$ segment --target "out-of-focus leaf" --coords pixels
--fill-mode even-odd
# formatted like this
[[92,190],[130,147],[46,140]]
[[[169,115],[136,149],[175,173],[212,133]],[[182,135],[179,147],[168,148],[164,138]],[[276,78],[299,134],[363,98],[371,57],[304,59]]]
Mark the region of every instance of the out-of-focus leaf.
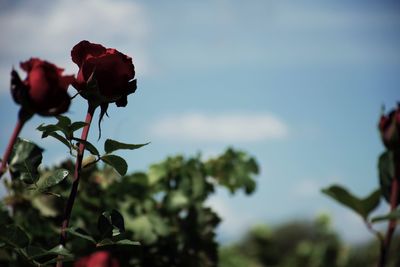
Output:
[[374,222],[379,222],[389,220],[396,220],[400,219],[400,210],[396,210],[394,211],[389,213],[385,215],[380,216],[376,216],[371,219],[371,222],[376,223]]
[[255,159],[250,157],[245,153],[241,151],[237,151],[231,148],[222,155],[216,158],[211,159],[206,162],[206,168],[211,176],[215,178],[218,183],[224,186],[232,193],[239,189],[244,189],[245,193],[249,194],[253,193],[256,186],[254,175],[257,175],[259,173],[259,169]]
[[118,240],[119,241],[114,241],[110,239],[104,239],[102,240],[96,244],[97,247],[110,246],[116,246],[114,245],[121,246],[139,246],[140,244],[140,242],[130,240],[126,239]]
[[118,211],[113,209],[113,210],[109,212],[107,211],[102,213],[99,218],[98,221],[98,229],[102,237],[112,237],[117,236],[125,232],[125,226],[123,217]]
[[125,160],[121,157],[114,155],[105,155],[100,158],[104,163],[105,163],[111,166],[122,176],[123,176],[126,174],[128,167],[128,166]]
[[8,225],[4,227],[3,226],[1,231],[0,232],[0,241],[2,241],[11,246],[18,248],[23,248],[28,246],[30,242],[30,240],[28,236],[24,230],[20,227],[16,225]]
[[172,192],[171,192],[167,195],[166,202],[167,208],[172,211],[177,211],[185,207],[189,204],[189,199],[184,195],[182,191],[177,190]]
[[381,193],[380,189],[374,191],[370,195],[363,199],[358,198],[353,195],[344,188],[338,185],[334,185],[329,187],[322,190],[322,192],[340,203],[345,206],[351,209],[361,216],[362,218],[366,220],[369,214],[379,205]]
[[29,251],[30,253],[30,259],[37,259],[46,256],[53,255],[57,256],[59,255],[68,257],[72,257],[72,254],[62,245],[56,245],[58,246],[51,248],[53,249],[47,250],[48,251],[39,248],[35,248],[35,249],[37,253],[30,248],[26,251]]
[[112,153],[112,152],[117,150],[124,149],[134,150],[140,148],[149,144],[150,143],[138,144],[129,144],[116,141],[111,139],[107,139],[105,142],[104,147],[105,152],[108,153]]
[[63,169],[59,169],[57,170],[56,170],[49,175],[44,175],[46,176],[41,177],[37,183],[37,188],[39,191],[43,191],[47,190],[51,187],[55,185],[56,185],[62,181],[67,177],[69,173],[67,170]]
[[95,244],[96,242],[94,238],[89,235],[86,231],[80,228],[71,227],[66,230],[69,234],[79,237],[83,239],[85,239]]
[[[394,153],[393,152],[388,150],[381,154],[379,158],[378,163],[379,178],[381,190],[384,197],[389,204],[391,200],[390,200],[392,185],[393,178],[395,175],[394,157]],[[399,194],[398,200],[398,204],[400,204],[400,196]]]
[[26,183],[32,184],[36,182],[39,177],[38,168],[42,160],[42,155],[43,149],[38,146],[34,143],[30,141],[18,138],[13,148],[13,150],[9,160],[9,167],[14,179],[20,179]]

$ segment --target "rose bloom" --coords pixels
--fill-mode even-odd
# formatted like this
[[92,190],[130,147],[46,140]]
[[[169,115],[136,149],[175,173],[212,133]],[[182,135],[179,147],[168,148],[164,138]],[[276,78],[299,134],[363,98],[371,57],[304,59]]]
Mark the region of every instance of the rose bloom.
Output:
[[27,61],[21,63],[20,66],[27,74],[26,80],[22,81],[15,70],[12,71],[11,90],[14,100],[26,110],[32,113],[36,113],[40,115],[47,116],[57,115],[65,112],[68,110],[70,103],[70,98],[67,92],[68,87],[75,80],[73,75],[67,76],[62,75],[63,70],[55,65],[46,61],[36,58],[32,58]]
[[119,263],[116,259],[112,258],[110,253],[105,251],[99,251],[87,256],[80,259],[74,263],[74,267],[119,267]]
[[[78,65],[79,70],[76,82],[73,85],[83,97],[96,106],[115,102],[118,107],[123,107],[127,105],[127,95],[135,92],[136,88],[135,72],[132,60],[129,56],[125,55],[114,49],[106,48],[99,44],[95,44],[84,40],[75,45],[71,52],[72,61]],[[92,88],[91,83],[97,84],[97,88]]]
[[388,150],[395,150],[399,151],[400,149],[400,104],[396,110],[392,110],[389,114],[381,116],[378,126],[381,136],[382,141]]

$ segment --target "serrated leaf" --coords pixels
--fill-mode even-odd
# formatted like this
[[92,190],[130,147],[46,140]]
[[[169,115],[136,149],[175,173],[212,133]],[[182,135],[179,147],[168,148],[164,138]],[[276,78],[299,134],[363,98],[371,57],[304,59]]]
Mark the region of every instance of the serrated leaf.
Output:
[[381,193],[379,189],[374,191],[370,195],[363,199],[358,198],[353,195],[344,188],[338,185],[334,185],[324,189],[323,188],[322,192],[340,203],[345,206],[351,209],[361,216],[362,218],[366,220],[371,211],[372,211],[379,205]]
[[99,156],[100,154],[96,147],[88,141],[80,139],[81,138],[73,138],[73,140],[80,142],[78,143],[83,143],[85,145],[85,149],[89,151],[90,153],[94,155]]
[[104,149],[107,154],[117,150],[124,149],[134,150],[140,148],[149,144],[150,143],[138,144],[129,144],[116,141],[111,139],[107,139],[105,142],[104,147]]
[[400,210],[396,210],[384,215],[380,216],[376,216],[371,219],[371,222],[374,223],[383,221],[392,220],[396,220],[400,219]]
[[38,146],[34,143],[30,141],[18,138],[14,145],[12,153],[9,159],[9,165],[10,171],[15,179],[20,179],[26,183],[32,184],[36,182],[39,177],[38,168],[42,160],[42,155],[43,149]]
[[87,232],[80,228],[71,227],[66,230],[69,234],[79,237],[83,239],[85,239],[95,244],[96,242],[94,238],[90,236]]
[[69,173],[67,170],[63,169],[60,169],[56,170],[49,175],[42,176],[39,180],[37,184],[37,189],[41,191],[44,191],[55,185],[56,185],[62,181],[67,177]]
[[30,242],[28,235],[25,232],[22,228],[16,225],[8,225],[4,227],[3,226],[1,231],[0,232],[0,240],[11,246],[18,248],[23,248],[28,246]]
[[126,174],[128,167],[128,166],[125,160],[121,157],[114,155],[105,155],[100,158],[104,163],[105,163],[111,166],[122,176],[123,176]]

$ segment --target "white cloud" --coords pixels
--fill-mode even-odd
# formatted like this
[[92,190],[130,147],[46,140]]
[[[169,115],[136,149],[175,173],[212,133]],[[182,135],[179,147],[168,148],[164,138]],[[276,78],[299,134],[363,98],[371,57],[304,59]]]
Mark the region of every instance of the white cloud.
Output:
[[[79,41],[85,39],[94,42],[103,44],[107,47],[114,47],[124,53],[133,57],[136,68],[140,77],[147,72],[149,67],[146,45],[149,29],[145,9],[136,2],[130,1],[95,0],[63,0],[49,2],[40,9],[29,4],[21,5],[1,14],[0,19],[0,31],[2,36],[0,40],[1,56],[0,70],[10,69],[13,65],[17,67],[20,61],[24,61],[30,57],[40,57],[53,62],[61,67],[65,68],[67,73],[74,73],[78,69],[70,59],[70,49]],[[0,81],[2,90],[8,87],[9,77]],[[0,77],[9,76],[9,71],[5,74],[1,73]]]
[[153,135],[160,137],[169,139],[193,141],[239,142],[253,142],[269,140],[281,139],[288,136],[288,127],[282,120],[274,115],[268,114],[242,114],[238,113],[218,114],[189,113],[179,115],[163,117],[154,123],[150,130]]

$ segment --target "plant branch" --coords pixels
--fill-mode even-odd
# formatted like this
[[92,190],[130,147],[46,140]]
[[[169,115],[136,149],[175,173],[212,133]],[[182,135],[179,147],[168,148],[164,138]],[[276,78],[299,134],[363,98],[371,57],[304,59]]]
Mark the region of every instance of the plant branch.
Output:
[[[396,210],[398,203],[399,194],[400,186],[399,182],[400,176],[400,157],[399,153],[395,153],[394,160],[395,171],[395,175],[392,180],[390,200],[390,213]],[[397,219],[393,219],[389,221],[388,227],[384,241],[383,248],[381,251],[381,255],[378,267],[384,267],[386,264],[391,242],[396,227]]]
[[[67,233],[66,231],[68,227],[74,202],[77,196],[80,177],[82,166],[82,161],[84,153],[85,147],[85,143],[81,142],[79,145],[78,150],[76,161],[72,186],[68,200],[64,211],[63,220],[61,228],[60,241],[59,241],[61,245],[65,246],[66,243]],[[82,129],[81,139],[85,141],[87,140],[87,138],[91,123],[96,107],[89,105],[88,110],[86,117],[86,126]],[[61,267],[64,265],[61,260],[62,256],[60,256],[56,266]]]
[[5,151],[1,162],[0,169],[0,179],[6,171],[7,169],[7,163],[11,154],[15,143],[24,125],[32,116],[33,115],[27,112],[26,112],[22,109],[21,108],[18,115],[18,119],[13,132],[10,139],[7,147]]

